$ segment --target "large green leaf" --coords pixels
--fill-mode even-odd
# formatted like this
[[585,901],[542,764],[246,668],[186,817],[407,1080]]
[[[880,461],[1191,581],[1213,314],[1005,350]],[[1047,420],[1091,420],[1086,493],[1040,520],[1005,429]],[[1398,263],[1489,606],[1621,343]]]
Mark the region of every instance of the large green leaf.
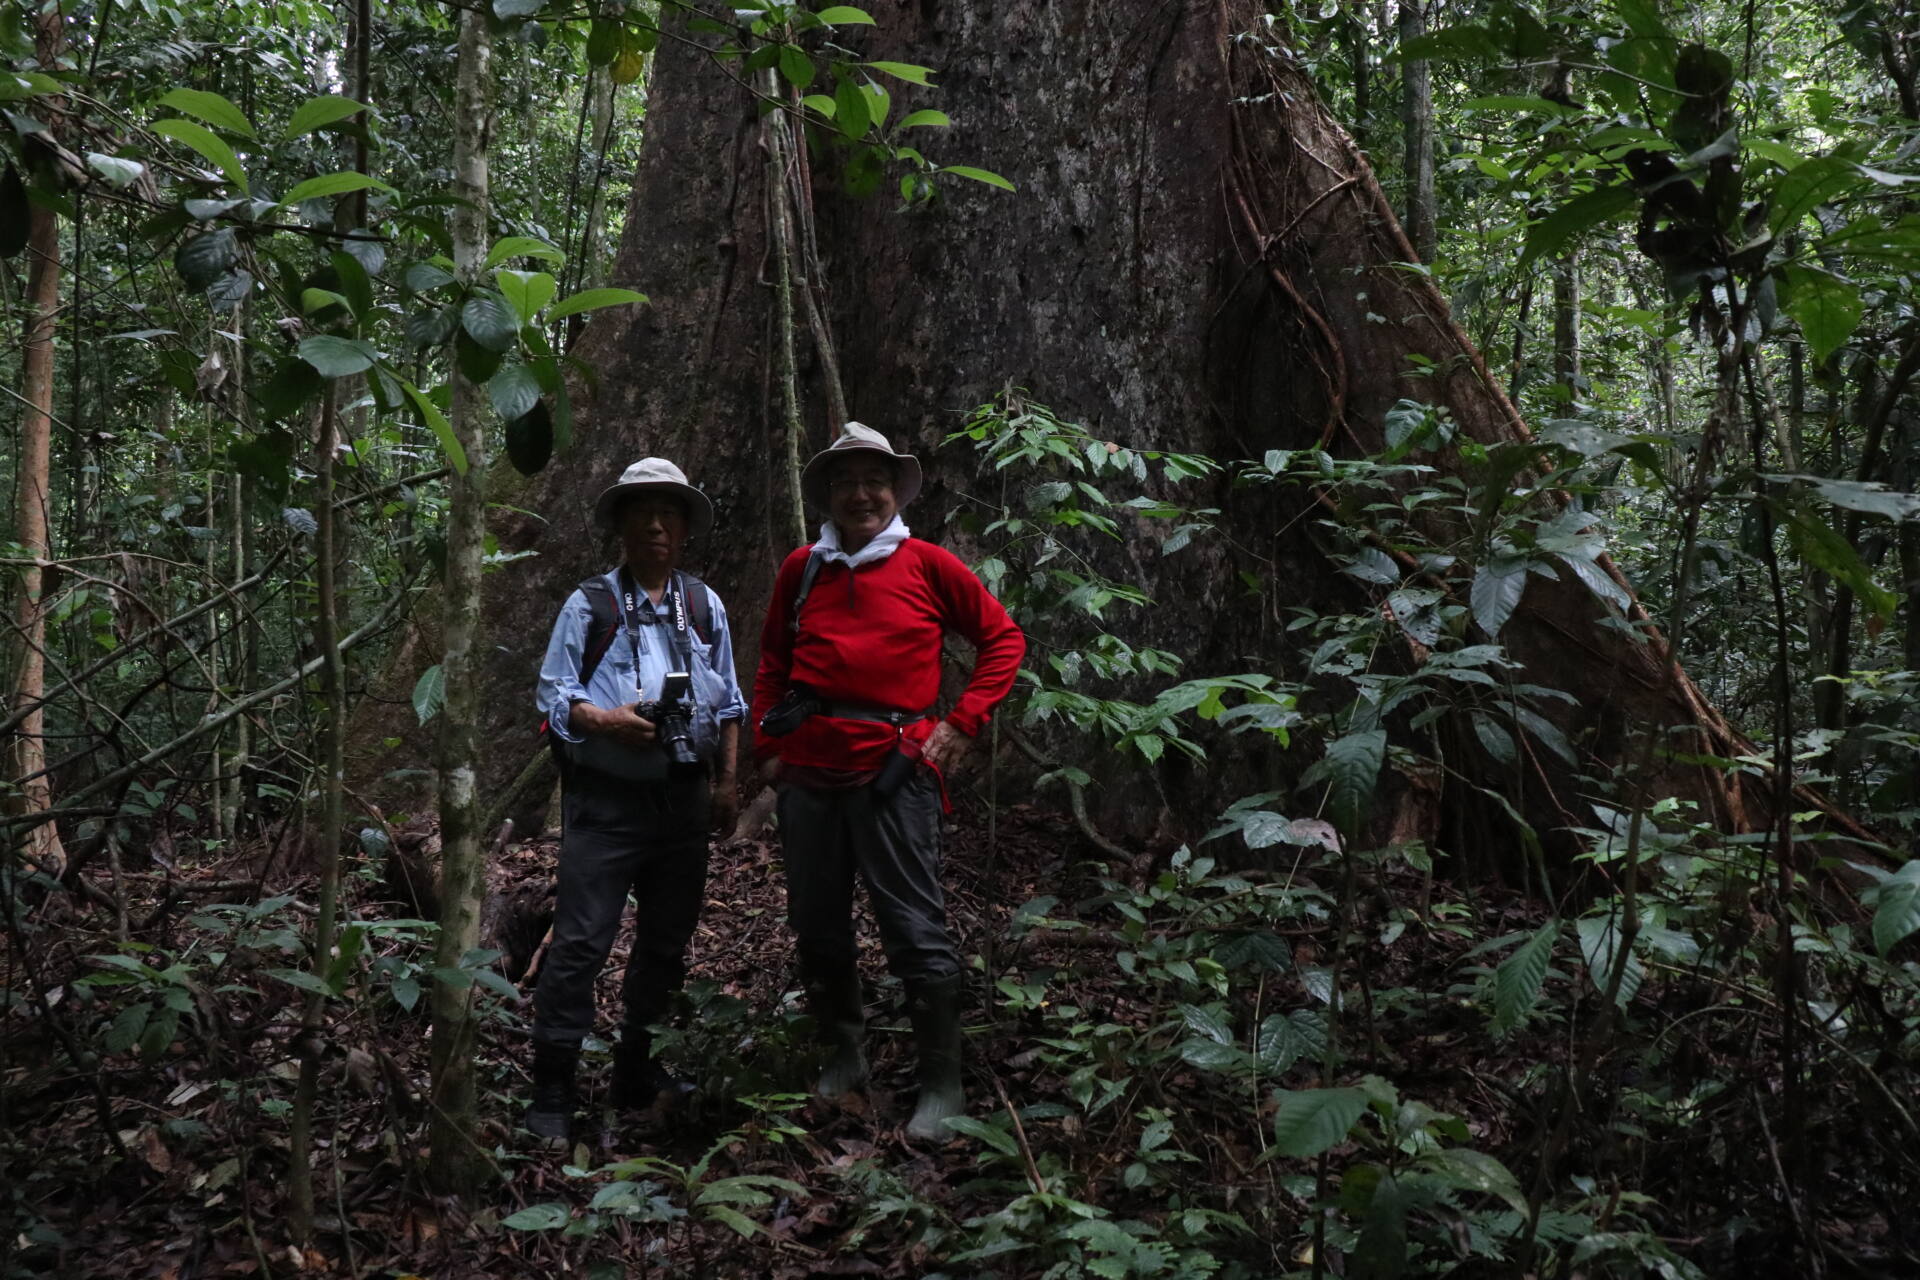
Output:
[[372,367],[377,359],[377,352],[368,344],[362,341],[324,334],[304,338],[298,346],[299,356],[325,377],[336,378],[361,373]]
[[234,228],[224,227],[184,240],[175,251],[174,265],[183,282],[192,290],[203,290],[227,275],[239,261],[239,247]]
[[1873,891],[1876,905],[1872,926],[1875,947],[1883,958],[1900,942],[1920,928],[1920,859],[1907,863]]
[[1496,1033],[1503,1034],[1520,1026],[1532,1012],[1545,979],[1560,925],[1556,919],[1551,920],[1528,938],[1495,972],[1495,1016],[1492,1026]]
[[962,177],[1011,192],[1016,190],[1015,184],[997,173],[972,166],[962,165],[947,165],[941,167],[938,172]]
[[1519,265],[1523,268],[1539,257],[1554,255],[1579,234],[1614,218],[1639,205],[1640,198],[1630,185],[1623,182],[1594,189],[1573,199],[1530,226]]
[[183,119],[171,118],[156,122],[150,127],[154,133],[181,143],[191,148],[221,171],[233,185],[243,192],[251,192],[245,172],[238,158],[230,147],[216,135],[202,125]]
[[1329,744],[1325,757],[1326,773],[1329,783],[1328,811],[1330,817],[1342,831],[1350,833],[1357,829],[1370,803],[1384,757],[1387,737],[1384,730],[1375,729],[1345,735]]
[[649,300],[646,295],[630,289],[609,287],[590,289],[570,295],[553,306],[547,313],[546,320],[553,321],[565,318],[574,314],[615,305],[632,304],[646,304]]
[[305,200],[334,196],[365,189],[374,188],[390,192],[394,189],[378,179],[354,171],[342,171],[310,178],[298,183],[279,200],[279,206],[295,205]]
[[544,240],[528,236],[507,236],[494,244],[483,265],[483,269],[490,270],[514,258],[531,257],[557,265],[565,263],[565,255],[558,249]]
[[[1621,962],[1620,957],[1618,921],[1614,916],[1596,917],[1581,918],[1576,924],[1576,933],[1589,978],[1596,992],[1603,994],[1611,981],[1614,967]],[[1626,1007],[1637,993],[1645,978],[1644,964],[1629,950],[1626,955],[1616,1000],[1621,1007]]]
[[1495,1157],[1476,1150],[1460,1148],[1449,1148],[1421,1157],[1418,1167],[1435,1175],[1450,1188],[1479,1192],[1496,1196],[1517,1213],[1524,1215],[1529,1212],[1528,1203],[1515,1175]]
[[511,1230],[524,1231],[546,1231],[566,1226],[570,1218],[570,1209],[563,1203],[543,1203],[527,1207],[501,1220],[501,1224]]
[[446,676],[442,665],[435,664],[420,675],[412,691],[411,700],[420,724],[425,725],[445,706]]
[[324,95],[308,99],[294,112],[286,128],[285,137],[289,139],[332,125],[367,109],[363,103],[338,95]]
[[491,291],[478,291],[464,303],[461,314],[464,331],[479,345],[493,352],[504,352],[516,344],[520,325],[515,311],[500,295]]
[[540,390],[535,376],[525,364],[509,363],[504,365],[487,384],[490,400],[497,415],[505,422],[511,422],[530,412],[539,399]]
[[1790,265],[1784,269],[1784,282],[1787,287],[1785,310],[1799,325],[1817,364],[1822,363],[1851,336],[1862,316],[1864,309],[1859,286],[1812,266]]
[[552,299],[557,290],[557,284],[553,276],[544,272],[529,272],[502,268],[495,271],[494,278],[502,296],[514,311],[522,325],[529,324]]
[[1791,227],[1817,207],[1842,191],[1863,181],[1858,166],[1837,156],[1821,156],[1801,163],[1784,173],[1776,184],[1768,209],[1769,228],[1777,234]]
[[1511,558],[1496,558],[1478,566],[1470,585],[1470,604],[1475,621],[1490,639],[1496,639],[1524,594],[1528,575],[1526,562]]
[[175,88],[159,99],[159,104],[187,113],[216,126],[252,138],[256,136],[253,124],[243,112],[229,100],[217,93],[187,88]]
[[404,393],[439,440],[450,464],[457,473],[464,474],[469,464],[464,449],[455,435],[448,420],[432,400],[412,384],[402,381],[401,386]]
[[1316,1156],[1342,1142],[1368,1107],[1367,1095],[1358,1088],[1347,1087],[1275,1092],[1280,1106],[1274,1122],[1275,1146],[1282,1155],[1299,1158]]

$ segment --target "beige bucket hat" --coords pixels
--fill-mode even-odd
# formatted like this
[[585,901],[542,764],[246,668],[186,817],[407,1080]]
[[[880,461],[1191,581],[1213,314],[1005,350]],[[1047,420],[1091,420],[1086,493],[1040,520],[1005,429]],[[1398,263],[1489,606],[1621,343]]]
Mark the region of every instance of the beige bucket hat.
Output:
[[611,529],[618,504],[626,497],[640,492],[657,491],[669,493],[681,499],[687,506],[690,536],[699,536],[709,532],[714,524],[714,509],[706,495],[689,483],[683,471],[669,460],[648,456],[626,467],[618,482],[604,490],[594,505],[594,521],[599,527]]
[[921,467],[915,455],[896,452],[882,434],[859,422],[849,421],[843,425],[840,433],[828,447],[811,458],[802,472],[801,485],[803,496],[818,508],[826,509],[829,498],[829,471],[838,458],[861,453],[873,454],[887,458],[895,464],[897,475],[894,492],[897,506],[903,509],[920,494],[923,479]]

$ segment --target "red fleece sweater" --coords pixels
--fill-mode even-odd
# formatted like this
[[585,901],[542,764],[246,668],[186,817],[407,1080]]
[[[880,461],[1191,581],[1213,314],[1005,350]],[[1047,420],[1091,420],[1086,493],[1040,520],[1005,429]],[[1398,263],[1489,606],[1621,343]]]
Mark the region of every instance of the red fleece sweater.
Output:
[[[943,633],[951,630],[972,642],[977,652],[973,675],[946,720],[961,732],[973,737],[1010,690],[1025,650],[1024,636],[1003,607],[959,558],[936,545],[910,537],[885,560],[855,569],[833,562],[822,566],[802,609],[798,636],[790,628],[792,606],[812,547],[792,551],[780,568],[764,625],[751,714],[756,757],[778,756],[785,764],[840,770],[876,769],[893,745],[896,731],[889,725],[815,715],[785,738],[767,738],[758,728],[762,716],[796,683],[808,686],[825,699],[915,712],[932,706],[939,693]],[[930,717],[905,728],[907,738],[924,741],[935,726]]]

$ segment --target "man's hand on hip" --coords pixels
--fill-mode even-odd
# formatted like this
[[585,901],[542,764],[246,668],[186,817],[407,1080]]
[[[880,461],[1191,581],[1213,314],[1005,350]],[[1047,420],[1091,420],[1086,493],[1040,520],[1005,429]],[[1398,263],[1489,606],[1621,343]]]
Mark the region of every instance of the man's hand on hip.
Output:
[[923,745],[922,759],[936,769],[944,771],[965,752],[971,740],[944,720],[938,723]]

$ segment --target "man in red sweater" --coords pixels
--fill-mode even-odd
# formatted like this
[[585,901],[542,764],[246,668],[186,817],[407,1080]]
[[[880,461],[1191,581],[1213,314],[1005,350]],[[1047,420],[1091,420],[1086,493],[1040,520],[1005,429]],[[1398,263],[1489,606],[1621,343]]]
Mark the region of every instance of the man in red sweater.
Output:
[[[850,421],[830,447],[810,460],[801,477],[804,497],[830,514],[816,543],[790,553],[779,571],[763,632],[751,720],[756,727],[755,752],[776,782],[789,902],[809,1004],[829,1053],[818,1091],[836,1097],[865,1081],[864,1018],[852,920],[854,876],[864,880],[890,967],[906,986],[918,1054],[919,1101],[907,1132],[919,1139],[944,1139],[946,1118],[962,1114],[959,1010],[962,969],[948,932],[938,871],[943,770],[1011,690],[1026,645],[1019,627],[962,561],[938,546],[912,537],[897,513],[920,493],[922,472],[914,456],[896,453],[881,434]],[[967,686],[945,718],[935,719],[944,635],[952,631],[973,642],[977,659]]]

